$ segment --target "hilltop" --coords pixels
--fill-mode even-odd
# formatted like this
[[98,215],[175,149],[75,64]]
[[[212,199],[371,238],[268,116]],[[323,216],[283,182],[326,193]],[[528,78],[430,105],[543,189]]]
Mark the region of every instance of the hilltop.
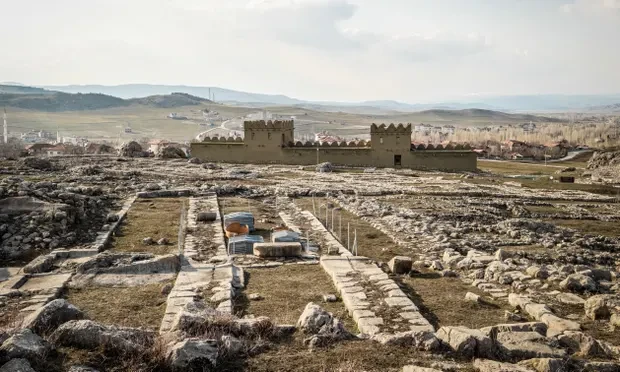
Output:
[[124,107],[132,105],[139,105],[160,108],[170,108],[203,104],[213,102],[206,99],[184,93],[174,93],[166,95],[149,96],[137,99],[124,99],[108,95],[96,93],[78,93],[74,94],[58,92],[37,88],[2,85],[0,89],[0,106],[12,107],[30,110],[50,112],[71,111],[82,111]]
[[429,110],[421,111],[420,114],[435,115],[446,119],[467,118],[484,118],[490,120],[495,120],[499,121],[506,120],[531,121],[536,122],[560,122],[561,120],[555,118],[526,114],[507,113],[498,111],[483,109],[469,109],[457,110],[435,109],[433,110]]

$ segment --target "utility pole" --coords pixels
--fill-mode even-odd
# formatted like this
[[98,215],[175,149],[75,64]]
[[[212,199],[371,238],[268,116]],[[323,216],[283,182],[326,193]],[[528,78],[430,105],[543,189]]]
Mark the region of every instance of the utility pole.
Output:
[[3,119],[3,140],[4,144],[7,144],[8,140],[8,133],[7,118],[6,107],[4,108]]

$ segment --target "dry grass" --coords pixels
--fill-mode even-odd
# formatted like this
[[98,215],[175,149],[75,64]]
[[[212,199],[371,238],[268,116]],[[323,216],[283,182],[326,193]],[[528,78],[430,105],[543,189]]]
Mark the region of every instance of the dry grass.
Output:
[[[293,371],[316,372],[401,372],[404,365],[413,364],[430,367],[432,355],[427,353],[418,352],[412,348],[388,346],[383,346],[376,342],[369,340],[351,341],[338,343],[329,348],[311,351],[302,344],[303,335],[297,335],[290,343],[277,345],[267,352],[247,360],[244,371],[253,372],[276,372]],[[466,367],[462,372],[468,372],[474,370]]]
[[[451,278],[441,277],[437,272],[420,273],[414,277],[404,277],[401,282],[406,286],[402,289],[411,297],[413,302],[419,307],[422,313],[435,327],[448,326],[464,326],[470,328],[479,328],[507,322],[504,316],[504,310],[510,310],[508,306],[492,301],[490,296],[480,291],[476,288],[463,282],[457,278]],[[475,304],[464,299],[466,292],[472,292],[482,296],[491,302],[487,305]]]
[[[129,210],[118,234],[112,241],[112,250],[124,252],[146,252],[160,255],[175,252],[177,248],[178,238],[179,222],[181,210],[181,203],[185,203],[187,208],[187,198],[158,198],[156,199],[137,199]],[[141,242],[145,237],[151,237],[155,241],[161,238],[167,238],[169,242],[168,245],[161,246],[157,245],[146,245]]]
[[[354,231],[357,230],[358,254],[379,261],[388,262],[393,256],[400,255],[410,256],[411,252],[399,246],[386,235],[355,215],[343,209],[342,212],[342,243],[346,248],[347,244],[347,223],[350,224],[351,238],[351,246],[353,242]],[[294,201],[301,208],[313,212],[312,198],[301,198]],[[317,207],[325,203],[328,200],[324,198],[315,198],[315,203]],[[319,218],[323,222],[324,216]],[[335,221],[339,218],[335,216]]]
[[620,237],[620,227],[617,221],[582,220],[572,219],[560,219],[556,220],[545,220],[558,226],[574,229],[583,234],[596,235],[601,235],[613,237]]
[[585,316],[584,305],[575,305],[563,304],[553,299],[547,302],[551,307],[555,314],[561,317],[565,318],[569,315],[577,315],[581,318],[577,321],[582,325],[582,331],[598,340],[609,342],[613,345],[620,346],[620,333],[617,329],[612,331],[612,329],[607,321],[592,320],[586,317]]
[[77,289],[73,288],[67,290],[66,299],[86,313],[88,317],[97,322],[121,326],[149,328],[155,330],[159,329],[165,312],[167,295],[161,295],[161,287],[167,283],[160,283],[134,287],[89,287]]
[[546,206],[530,205],[532,206],[527,206],[525,207],[529,212],[539,214],[566,214],[566,212],[553,206]]
[[478,162],[478,169],[500,175],[514,175],[518,174],[523,175],[543,175],[552,174],[565,167],[550,164],[546,166],[544,164],[534,163],[528,163],[512,161],[491,161],[479,159]]
[[244,294],[258,293],[265,298],[259,301],[243,301],[244,313],[270,317],[276,324],[295,324],[306,306],[310,302],[316,303],[345,322],[345,326],[351,331],[355,331],[356,327],[346,310],[342,302],[326,303],[322,301],[322,294],[333,294],[337,293],[329,277],[319,265],[294,265],[290,264],[270,269],[246,269],[247,283]]

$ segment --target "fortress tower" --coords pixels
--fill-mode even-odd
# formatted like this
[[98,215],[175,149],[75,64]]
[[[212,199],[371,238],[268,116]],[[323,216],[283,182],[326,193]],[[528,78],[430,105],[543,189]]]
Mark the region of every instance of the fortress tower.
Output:
[[294,141],[294,125],[293,121],[267,121],[262,120],[258,121],[244,121],[244,142],[248,147],[249,149],[257,151],[272,151],[275,149],[284,147]]
[[404,125],[402,124],[395,125],[391,124],[387,126],[383,124],[378,126],[373,123],[370,128],[371,136],[371,147],[376,154],[375,156],[380,159],[383,164],[391,164],[395,167],[399,167],[403,165],[403,157],[407,155],[411,148],[411,140],[412,128],[411,124]]

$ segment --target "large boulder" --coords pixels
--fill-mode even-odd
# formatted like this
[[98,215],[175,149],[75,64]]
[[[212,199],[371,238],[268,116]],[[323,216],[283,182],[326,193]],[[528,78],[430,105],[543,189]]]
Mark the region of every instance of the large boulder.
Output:
[[565,279],[559,283],[560,288],[566,290],[574,292],[595,292],[597,288],[597,284],[591,277],[581,274],[571,274]]
[[167,356],[170,364],[174,370],[203,372],[215,370],[218,352],[217,342],[214,340],[208,340],[194,338],[190,338],[176,343],[170,347]]
[[119,150],[119,156],[126,157],[143,157],[145,156],[145,152],[140,144],[134,141],[130,141],[130,142],[122,144]]
[[473,365],[476,370],[480,372],[535,372],[534,370],[525,366],[514,364],[498,362],[497,361],[482,359],[475,359]]
[[80,320],[85,318],[84,313],[79,309],[65,300],[63,299],[57,299],[48,303],[31,314],[24,320],[24,326],[29,328],[38,334],[46,334],[54,331],[57,327],[66,322],[73,320]]
[[41,255],[37,257],[30,262],[25,266],[23,267],[22,271],[25,273],[41,273],[51,271],[55,261],[55,255],[51,254]]
[[316,166],[316,171],[321,173],[326,172],[331,172],[335,169],[334,168],[330,162],[323,162],[325,163],[321,163]]
[[376,341],[383,345],[390,345],[408,347],[413,347],[414,349],[426,351],[432,351],[437,350],[440,346],[440,342],[433,332],[423,331],[404,331],[406,332],[384,333],[379,333],[372,336],[372,340]]
[[320,307],[320,306],[313,303],[308,303],[305,308],[297,322],[297,327],[305,333],[310,334],[315,334],[319,332],[324,325],[331,324],[333,319],[333,315]]
[[405,256],[395,256],[388,262],[388,266],[391,272],[395,274],[406,274],[410,272],[412,267],[412,258]]
[[446,326],[440,328],[436,333],[437,338],[457,353],[463,356],[468,357],[480,356],[483,357],[491,357],[494,353],[494,347],[492,339],[478,329],[471,329],[464,327],[454,327]]
[[567,331],[557,337],[559,344],[567,349],[571,352],[583,357],[606,357],[611,354],[611,350],[604,344],[590,336],[581,332],[571,331]]
[[0,367],[0,372],[36,372],[30,365],[30,363],[25,359],[16,358],[10,360],[6,363]]
[[40,337],[29,329],[26,328],[21,330],[6,340],[0,347],[0,355],[7,359],[24,358],[34,363],[36,362],[45,360],[46,356],[50,349],[50,345]]
[[346,330],[342,321],[323,309],[319,306],[313,303],[308,303],[305,308],[297,323],[297,327],[307,334],[312,335],[303,342],[311,348],[326,346],[334,342],[353,338],[352,334]]
[[518,363],[518,365],[535,370],[537,372],[558,372],[562,370],[566,363],[564,359],[550,358],[531,358],[533,359],[524,360]]
[[516,361],[534,358],[562,358],[566,355],[564,350],[552,347],[551,341],[544,336],[537,332],[501,332],[497,334],[496,342],[499,350],[506,359]]
[[187,156],[183,150],[177,147],[173,146],[166,146],[164,147],[160,147],[157,154],[156,154],[158,158],[171,159],[187,158]]
[[611,315],[611,313],[607,303],[607,295],[596,295],[587,299],[584,304],[585,315],[592,320],[609,319]]
[[74,320],[63,324],[52,334],[50,339],[54,345],[61,346],[68,346],[81,349],[92,350],[103,346],[111,350],[121,353],[141,352],[153,343],[154,336],[153,332],[148,331],[138,328],[120,327],[109,325],[105,325],[89,320]]

